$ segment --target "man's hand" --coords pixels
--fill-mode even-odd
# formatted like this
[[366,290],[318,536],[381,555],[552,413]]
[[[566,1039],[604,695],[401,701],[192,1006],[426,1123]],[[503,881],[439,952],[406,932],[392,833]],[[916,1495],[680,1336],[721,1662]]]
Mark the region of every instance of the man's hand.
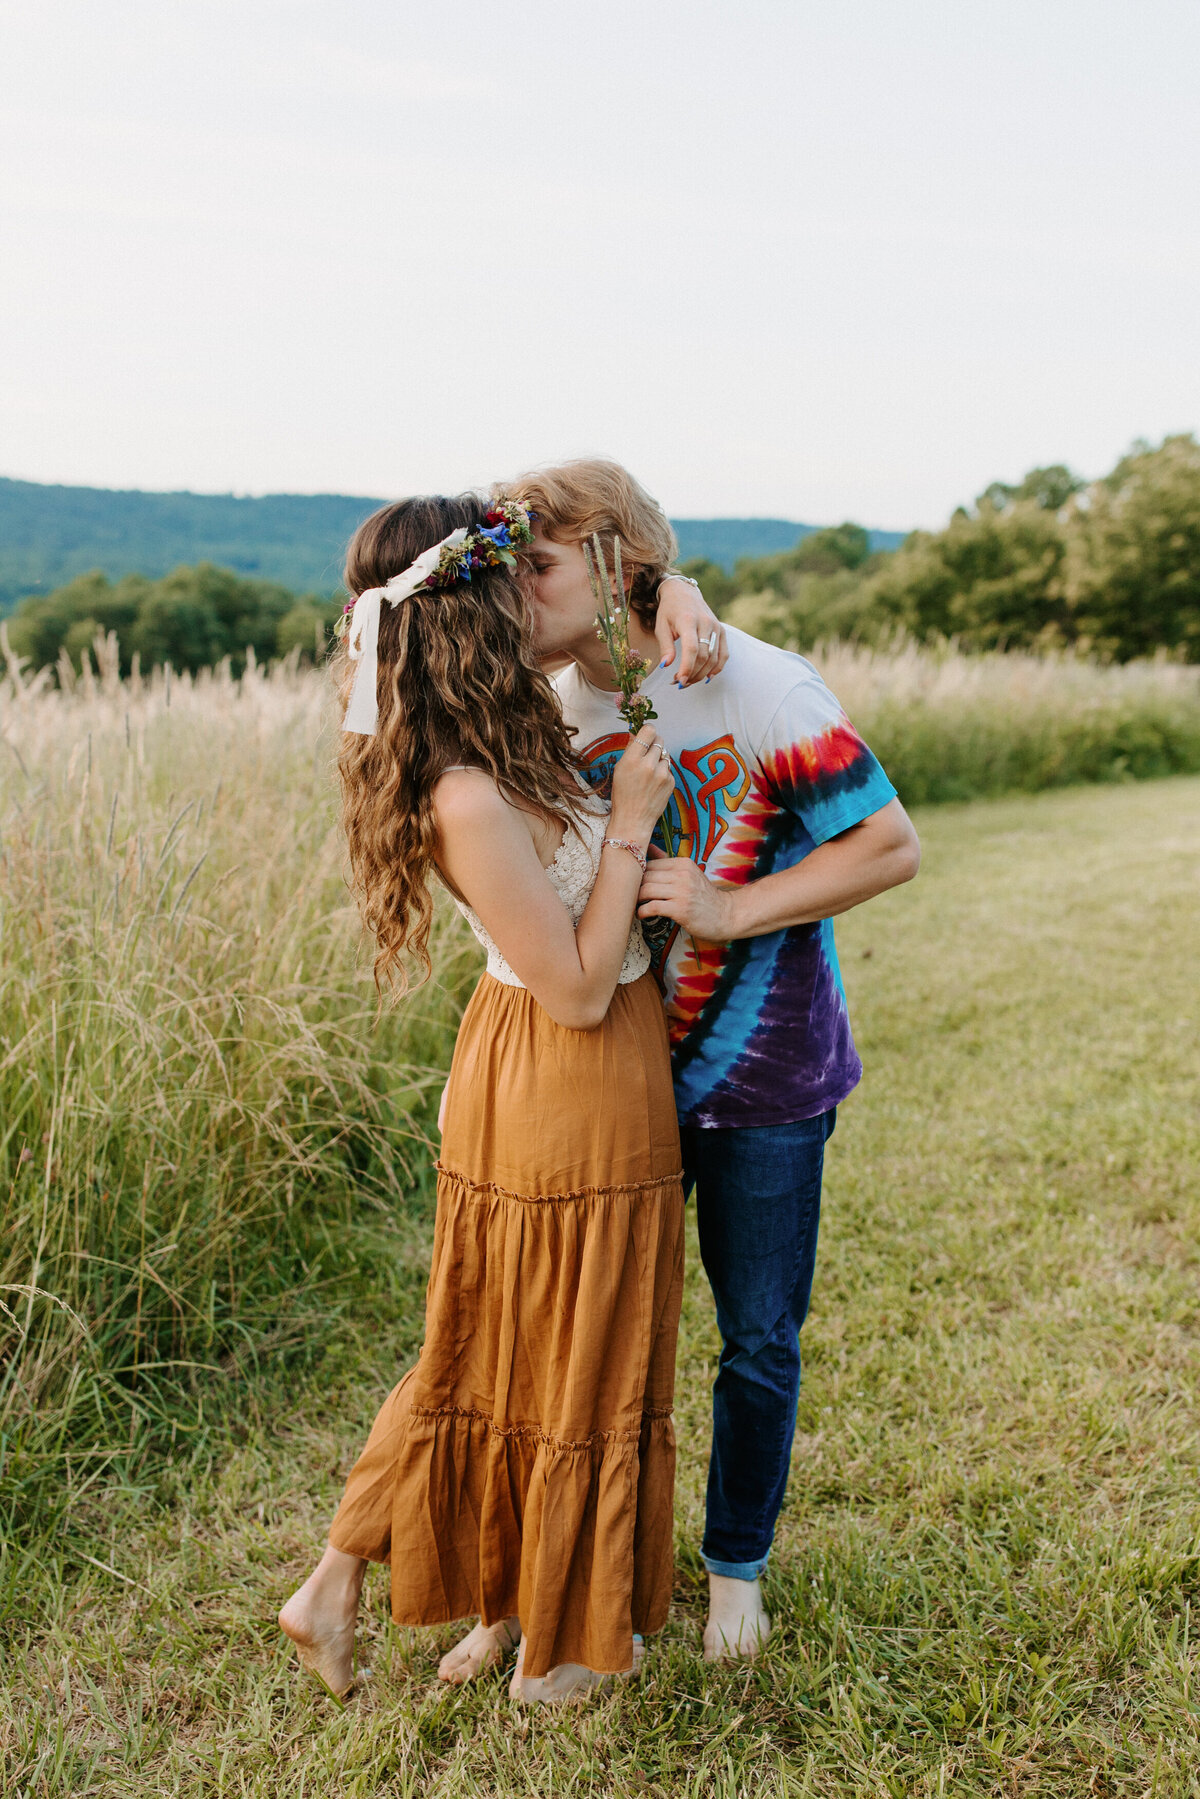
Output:
[[670,857],[651,845],[652,860],[640,885],[638,917],[667,916],[696,938],[720,943],[757,936],[838,915],[915,876],[921,859],[918,838],[899,800],[893,799],[879,811],[815,848],[800,863],[743,885],[714,883],[688,857]]
[[700,590],[689,582],[669,577],[660,584],[655,630],[664,666],[674,661],[676,639],[681,647],[677,681],[682,688],[720,672],[728,658],[725,630],[707,604]]
[[710,942],[726,942],[734,935],[734,889],[710,880],[689,856],[673,857],[651,844],[649,851],[650,862],[640,886],[637,914],[639,918],[666,917],[673,920],[692,937]]

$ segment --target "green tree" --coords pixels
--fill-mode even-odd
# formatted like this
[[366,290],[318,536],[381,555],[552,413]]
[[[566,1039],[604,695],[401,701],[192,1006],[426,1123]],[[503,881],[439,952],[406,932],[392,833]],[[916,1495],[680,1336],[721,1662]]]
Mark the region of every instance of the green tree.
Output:
[[1082,491],[1086,483],[1062,463],[1034,469],[1025,476],[1014,496],[1017,501],[1030,500],[1044,510],[1056,512],[1061,511],[1074,495]]
[[306,653],[313,653],[318,625],[331,630],[338,603],[307,596],[300,598],[278,584],[246,579],[211,563],[179,568],[157,581],[130,575],[114,585],[100,571],[81,576],[51,594],[23,598],[8,626],[14,650],[37,666],[53,665],[64,647],[77,668],[98,631],[116,631],[123,673],[128,673],[135,653],[145,669],[169,661],[176,669],[193,671],[229,656],[236,673],[244,667],[248,647],[263,663],[300,641]]
[[976,515],[958,511],[941,533],[914,532],[869,582],[864,598],[870,611],[921,638],[954,637],[972,648],[1025,647],[1063,642],[1069,634],[1065,594],[1066,530],[1057,515],[1029,499],[1011,501],[1001,511],[986,497]]
[[1123,660],[1165,648],[1182,653],[1189,661],[1200,661],[1200,446],[1192,434],[1168,436],[1157,449],[1144,442],[1137,443],[1108,476],[1093,484],[1074,509],[1069,594],[1074,634],[1101,653]]
[[726,609],[737,593],[737,583],[719,563],[703,557],[696,557],[683,562],[680,566],[683,573],[698,581],[706,601],[719,616],[723,616]]
[[175,667],[197,669],[230,654],[237,670],[244,664],[246,646],[253,646],[257,659],[265,662],[275,654],[277,625],[295,603],[295,595],[277,584],[247,579],[207,562],[191,567],[179,567],[154,585],[154,595],[141,607],[133,642],[147,665],[169,660]]
[[770,557],[740,560],[735,571],[739,594],[727,611],[729,623],[784,646],[807,648],[822,640],[839,637],[873,640],[891,627],[891,621],[876,611],[866,578],[886,563],[886,556],[871,553],[868,531],[856,524],[848,522],[807,534],[790,550]]
[[164,590],[166,583],[157,583],[140,608],[128,639],[132,652],[138,654],[145,668],[168,662],[178,670],[194,671],[219,661],[225,651],[225,638],[214,609],[199,595],[177,589],[171,593]]
[[76,670],[81,667],[84,654],[92,655],[97,635],[103,630],[100,621],[93,616],[76,619],[67,632],[62,645]]
[[140,605],[152,586],[144,578],[130,575],[115,585],[99,570],[78,577],[47,596],[27,596],[18,605],[8,624],[10,641],[16,653],[39,667],[55,663],[64,646],[78,669],[83,649],[90,649],[96,631],[116,631],[121,641],[132,630]]
[[798,577],[806,575],[830,576],[862,568],[870,558],[869,535],[863,527],[848,522],[835,527],[828,527],[807,534],[791,549],[768,557],[739,559],[735,569],[735,581],[738,593],[757,592],[770,588],[781,594],[793,593]]
[[1016,502],[1031,501],[1045,511],[1060,512],[1075,494],[1081,491],[1086,484],[1065,465],[1057,464],[1033,469],[1016,486],[997,481],[991,483],[976,500],[976,511],[981,512],[988,507],[1000,511]]
[[823,528],[804,536],[786,558],[797,572],[830,575],[843,570],[856,570],[865,565],[871,555],[869,533],[860,525],[848,521],[837,526]]
[[769,586],[739,595],[725,613],[729,624],[784,647],[807,650],[820,642],[837,638],[874,643],[893,634],[896,621],[879,610],[868,583],[856,571],[844,570],[832,575],[798,574],[780,586]]
[[304,661],[314,661],[325,654],[331,640],[333,618],[330,607],[309,599],[302,599],[297,601],[279,621],[276,628],[275,653],[282,658],[298,647]]

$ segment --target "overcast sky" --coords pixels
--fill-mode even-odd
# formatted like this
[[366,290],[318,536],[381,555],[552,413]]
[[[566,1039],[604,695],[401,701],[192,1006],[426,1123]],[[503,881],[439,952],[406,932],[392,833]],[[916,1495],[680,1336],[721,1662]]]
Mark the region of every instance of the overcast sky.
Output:
[[677,516],[761,514],[899,528],[936,523],[988,483],[1050,460],[1101,473],[1134,438],[1200,427],[1200,5],[1191,0],[639,0],[78,0],[0,0],[3,125],[0,141],[0,473],[43,481],[214,491],[334,491],[381,495],[459,487],[568,454],[605,453],[626,461]]

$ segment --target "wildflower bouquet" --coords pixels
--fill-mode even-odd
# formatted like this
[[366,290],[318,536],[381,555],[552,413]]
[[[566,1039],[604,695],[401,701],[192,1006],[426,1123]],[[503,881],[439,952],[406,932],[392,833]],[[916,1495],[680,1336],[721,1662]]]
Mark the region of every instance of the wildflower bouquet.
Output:
[[632,649],[629,640],[629,607],[625,596],[620,539],[613,536],[613,555],[615,585],[602,549],[599,533],[594,533],[591,544],[583,545],[589,580],[598,609],[596,620],[597,636],[605,643],[622,696],[618,709],[632,736],[657,715],[650,700],[640,692],[641,683],[650,668],[646,659]]

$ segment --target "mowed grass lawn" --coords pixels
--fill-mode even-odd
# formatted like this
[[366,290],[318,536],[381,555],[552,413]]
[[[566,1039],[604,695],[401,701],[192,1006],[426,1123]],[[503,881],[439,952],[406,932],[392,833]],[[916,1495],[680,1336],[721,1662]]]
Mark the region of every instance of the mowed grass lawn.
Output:
[[698,1657],[704,1584],[698,1555],[716,1331],[693,1237],[679,1372],[678,1577],[673,1615],[638,1687],[557,1716],[517,1710],[498,1676],[456,1692],[435,1681],[436,1656],[455,1633],[397,1631],[386,1620],[386,1573],[369,1577],[361,1645],[372,1676],[344,1712],[299,1678],[274,1624],[274,1611],[309,1564],[373,1410],[416,1343],[429,1218],[422,1213],[386,1274],[397,1310],[371,1314],[315,1379],[264,1375],[246,1390],[241,1431],[205,1465],[167,1469],[156,1495],[113,1493],[93,1563],[47,1556],[45,1610],[55,1621],[9,1651],[2,1741],[12,1794],[369,1795],[1168,1795],[1200,1793],[1200,1410],[1198,1406],[1200,1075],[1197,1023],[1200,780],[1179,779],[938,808],[918,817],[926,854],[920,880],[840,923],[844,972],[867,1074],[833,1137],[792,1482],[767,1584],[777,1632],[757,1665],[712,1671]]

